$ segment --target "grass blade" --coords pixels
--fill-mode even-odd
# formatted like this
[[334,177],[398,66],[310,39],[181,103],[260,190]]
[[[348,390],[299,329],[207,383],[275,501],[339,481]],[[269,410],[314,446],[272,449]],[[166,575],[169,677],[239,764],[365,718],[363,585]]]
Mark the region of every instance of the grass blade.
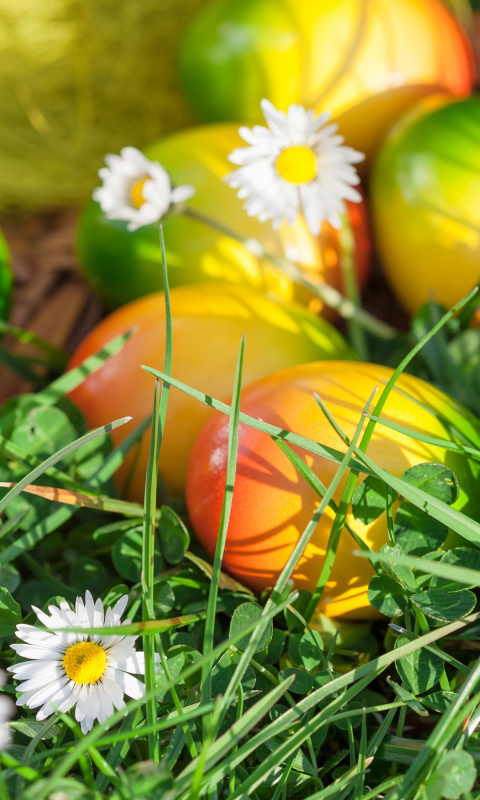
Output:
[[[74,507],[68,507],[62,506],[38,522],[35,526],[0,553],[0,566],[10,562],[33,547],[44,538],[70,519],[78,509]],[[95,488],[108,480],[122,462],[131,445],[143,431],[150,421],[150,417],[135,429],[106,459],[102,466],[86,483],[86,487]],[[43,463],[39,461],[39,465]]]
[[299,539],[278,579],[259,619],[258,624],[239,662],[226,690],[224,699],[226,708],[232,702],[242,678],[253,656],[255,649],[266,626],[265,617],[274,603],[284,592],[293,570],[315,530],[318,523],[326,508],[329,504],[349,465],[354,448],[353,440],[356,442],[361,430],[360,422],[349,448],[343,456],[337,471],[320,503]]
[[[420,637],[416,641],[408,643],[334,679],[297,703],[296,708],[288,710],[238,749],[234,759],[230,763],[230,767],[234,768],[258,748],[266,738],[273,738],[280,735],[294,726],[303,723],[304,714],[322,702],[331,695],[341,691],[365,678],[368,683],[372,681],[384,670],[400,659],[442,638],[447,637],[462,629],[467,625],[480,619],[480,612],[458,621],[434,630]],[[219,765],[215,774],[215,779],[223,777],[224,765]]]
[[[347,479],[347,483],[345,488],[333,522],[328,541],[324,560],[317,584],[305,613],[306,622],[309,622],[319,602],[328,581],[333,567],[337,552],[341,534],[343,530],[348,509],[350,502],[348,488],[351,482],[356,488],[357,476],[351,473]],[[360,436],[365,420],[365,413],[369,410],[378,388],[375,388],[365,406],[347,451],[348,459],[345,463],[345,470],[348,466],[352,455],[356,446],[355,444]]]
[[[154,619],[154,556],[156,525],[156,507],[158,462],[167,409],[169,389],[168,385],[163,384],[161,390],[158,377],[155,384],[149,457],[147,468],[145,488],[141,583],[142,587],[142,614],[144,622]],[[152,694],[155,684],[155,654],[154,641],[148,637],[144,644],[145,662],[145,683],[147,695],[152,695],[146,704],[147,725],[154,726],[157,720],[156,709],[156,699]],[[168,277],[163,230],[160,225],[160,245],[161,249],[166,325],[166,347],[164,363],[164,369],[167,374],[171,371],[172,357],[172,324]],[[148,735],[149,757],[158,765],[160,758],[159,742],[155,730]],[[168,677],[168,666],[161,650],[161,660]]]
[[480,460],[480,450],[450,441],[433,437],[419,431],[406,428],[390,420],[372,414],[367,416],[376,423],[388,428],[392,429],[401,434],[433,446],[453,451],[470,457],[475,460]]
[[[142,543],[142,566],[141,575],[142,597],[142,616],[144,625],[154,618],[154,565],[156,496],[157,482],[157,444],[159,417],[160,386],[158,379],[155,384],[150,449],[146,475]],[[148,743],[149,757],[156,765],[160,759],[159,743],[155,728],[157,718],[156,711],[156,698],[152,693],[155,686],[155,652],[154,641],[150,636],[144,642],[145,670],[145,682],[146,692],[149,698],[146,702],[146,714],[147,724],[152,731],[148,736]]]
[[[301,447],[308,452],[314,453],[336,463],[340,463],[344,456],[344,452],[326,446],[288,430],[265,422],[240,412],[239,420],[253,428],[264,432],[276,439],[283,440],[293,445]],[[199,391],[157,369],[143,366],[146,371],[202,403],[229,416],[233,413],[231,406]],[[354,463],[351,467],[352,471],[368,474],[373,474],[365,465],[358,465]]]
[[480,587],[480,571],[469,568],[452,565],[444,562],[437,562],[424,558],[418,558],[406,555],[392,555],[385,553],[378,553],[372,551],[368,552],[356,552],[355,555],[367,558],[373,562],[387,563],[393,565],[405,566],[419,571],[425,573],[448,579],[455,583],[462,583],[474,587]]
[[455,531],[478,547],[480,547],[480,524],[461,512],[420,489],[395,476],[389,472],[376,465],[374,461],[356,447],[355,452],[374,474],[395,490],[404,498],[437,520]]
[[[390,393],[394,388],[396,381],[418,352],[423,348],[460,308],[464,306],[479,290],[476,288],[471,292],[442,317],[439,321],[405,357],[390,377],[379,396],[372,415],[378,417],[383,409]],[[351,471],[345,485],[337,513],[332,526],[331,536],[332,544],[338,543],[357,484],[357,476]],[[368,422],[359,447],[355,449],[355,454],[360,456],[363,463],[368,465],[378,475],[378,469],[372,460],[362,456],[367,450],[373,434],[376,423],[371,417]],[[319,585],[305,613],[305,617],[308,621],[314,613],[321,592],[323,588],[321,575],[319,581]],[[329,422],[340,437],[347,442],[345,435],[317,395],[317,400],[326,415]],[[321,573],[327,570],[325,563]],[[333,565],[332,561],[329,566],[330,570]]]
[[[258,723],[289,689],[293,682],[295,676],[290,676],[270,691],[253,705],[245,711],[242,717],[233,724],[226,733],[221,736],[212,744],[204,758],[205,767],[207,768],[218,761],[255,727]],[[185,791],[188,787],[197,767],[197,761],[192,761],[182,772],[178,778],[177,786],[180,791]]]
[[399,785],[392,789],[387,796],[388,800],[408,800],[414,796],[420,784],[444,751],[446,744],[458,728],[462,728],[467,715],[480,703],[480,695],[476,696],[467,706],[469,696],[480,680],[480,658],[471,671],[469,676],[460,687],[455,699],[440,720],[424,744],[423,748],[407,771]]
[[[107,726],[112,726],[123,720],[125,713],[131,713],[142,706],[149,698],[148,694],[141,699],[128,702],[125,708],[116,712],[104,723],[98,724],[69,751],[44,783],[35,787],[35,794],[33,794],[32,787],[28,787],[31,792],[27,797],[23,796],[22,800],[42,800],[48,796],[52,789],[58,785],[58,781],[74,767],[80,755],[84,754],[92,744],[96,743],[103,735],[108,735]],[[211,663],[245,635],[254,629],[256,622],[244,627],[245,629],[216,647],[208,659]],[[75,631],[83,633],[100,633],[106,635],[112,633],[130,633],[126,626],[122,629],[116,628],[95,628],[89,629],[81,628]],[[204,657],[202,656],[197,662],[183,670],[177,678],[177,681],[182,681],[191,676],[202,666]],[[157,688],[153,694],[169,689],[173,686],[171,681],[160,677],[157,682]],[[292,598],[288,598],[272,609],[268,618],[269,620],[285,609]],[[148,628],[155,623],[150,622],[131,623],[145,629],[136,631],[138,634],[149,633]],[[76,630],[64,628],[64,632]]]
[[32,470],[6,494],[0,502],[0,515],[11,501],[22,492],[24,488],[30,484],[50,467],[54,465],[61,460],[87,443],[100,436],[125,424],[131,420],[131,417],[124,417],[106,425],[100,427],[91,431],[64,447],[48,458]]
[[[233,413],[230,418],[228,440],[228,451],[225,488],[218,534],[213,564],[208,600],[203,647],[203,655],[208,656],[213,650],[215,620],[219,585],[223,555],[225,547],[232,504],[237,462],[239,414],[240,395],[245,345],[245,337],[242,337],[239,350],[234,385],[232,404]],[[202,700],[204,704],[210,702],[212,693],[212,675],[210,667],[206,664],[202,670]],[[204,736],[207,732],[209,719],[205,718],[203,722]]]
[[0,320],[0,335],[10,335],[22,344],[31,344],[46,353],[49,358],[52,368],[62,371],[68,359],[68,353],[62,349],[56,347],[31,331],[15,326],[4,320]]
[[126,342],[135,331],[135,327],[120,335],[105,345],[101,350],[89,357],[81,364],[65,373],[53,382],[41,392],[41,399],[47,404],[54,404],[62,397],[69,393],[83,382],[87,376],[97,371],[109,357],[120,351]]

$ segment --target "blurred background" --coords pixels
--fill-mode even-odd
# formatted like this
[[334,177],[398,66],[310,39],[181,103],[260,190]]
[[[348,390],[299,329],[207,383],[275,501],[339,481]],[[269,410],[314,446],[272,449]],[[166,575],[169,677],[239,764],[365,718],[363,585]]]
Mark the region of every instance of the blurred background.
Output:
[[[249,59],[250,78],[244,84],[262,96],[268,78],[264,62],[249,50],[256,36],[290,36],[289,22],[278,16],[278,0],[243,0],[235,5],[243,18],[234,24],[221,17],[229,3],[222,0],[89,0],[0,0],[0,226],[10,247],[14,276],[13,300],[10,313],[10,324],[27,328],[61,348],[71,351],[104,313],[104,307],[78,272],[75,242],[78,213],[98,182],[97,174],[105,153],[116,152],[127,144],[142,148],[167,135],[202,121],[237,120],[253,123],[249,93],[234,85],[235,72],[229,73],[230,57]],[[363,296],[366,308],[401,328],[408,320],[375,266]],[[445,5],[469,38],[478,65],[480,46],[480,0],[445,0]],[[8,368],[10,354],[29,352],[14,339],[6,337],[0,347],[0,401],[31,387],[29,380]],[[357,49],[369,25],[375,2],[357,0],[352,36]],[[280,98],[293,73],[286,69],[273,88]],[[446,76],[454,75],[457,64],[448,62],[448,51],[439,50]],[[359,129],[354,117],[340,114],[344,132]],[[350,66],[348,51],[335,83]],[[370,75],[382,93],[379,74],[373,66]],[[371,121],[368,103],[363,112],[366,126]],[[220,76],[215,86],[209,80],[209,74]],[[216,102],[224,102],[225,114],[219,112]],[[311,8],[316,2],[306,2],[301,9]],[[264,17],[256,19],[257,4]],[[362,82],[355,73],[352,86]],[[344,101],[339,90],[339,109]],[[315,55],[306,57],[314,65]],[[346,30],[352,21],[345,17]]]

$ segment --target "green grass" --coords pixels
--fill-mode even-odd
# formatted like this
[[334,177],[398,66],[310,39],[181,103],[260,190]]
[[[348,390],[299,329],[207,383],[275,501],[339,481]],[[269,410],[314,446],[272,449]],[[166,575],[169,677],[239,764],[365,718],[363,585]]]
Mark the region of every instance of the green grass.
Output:
[[[0,800],[90,799],[239,800],[252,797],[261,800],[337,800],[474,798],[480,755],[480,663],[477,659],[480,620],[474,588],[480,587],[480,523],[452,507],[454,481],[447,469],[428,464],[421,475],[393,476],[368,456],[368,445],[375,426],[383,425],[382,407],[398,376],[407,368],[424,376],[430,367],[440,384],[452,376],[443,366],[446,352],[425,347],[442,336],[447,347],[465,332],[468,319],[459,326],[455,312],[468,306],[469,297],[447,314],[433,307],[419,318],[404,339],[404,355],[390,382],[370,398],[350,441],[319,398],[319,408],[346,444],[344,453],[240,413],[243,354],[249,343],[241,340],[231,405],[221,403],[172,377],[174,358],[167,274],[164,260],[167,318],[167,344],[164,370],[152,372],[157,379],[151,415],[114,450],[107,432],[124,419],[91,433],[64,395],[124,344],[121,338],[79,368],[0,411],[0,478],[8,470],[15,487],[3,491],[0,501],[0,626],[2,666],[12,664],[15,626],[22,620],[32,624],[31,603],[42,606],[91,591],[108,605],[128,592],[130,625],[101,632],[138,635],[138,647],[144,650],[146,695],[83,736],[71,712],[36,721],[35,712],[20,708],[11,724],[13,744],[0,755]],[[258,599],[222,572],[222,558],[234,494],[239,422],[267,432],[319,496],[319,503],[271,592]],[[171,385],[229,416],[228,464],[222,514],[213,567],[191,533],[182,502],[158,506],[157,468]],[[370,601],[384,617],[376,623],[336,623],[314,614],[336,557],[340,536],[355,535],[360,557],[369,558],[377,572],[370,585]],[[295,591],[289,578],[326,507],[336,514],[317,588],[313,593]],[[116,498],[111,477],[152,421],[144,506]],[[346,525],[346,513],[370,514],[381,497],[389,520],[389,543],[376,554]],[[51,408],[44,425],[55,426],[48,453],[25,450],[10,439],[28,409]],[[335,479],[326,487],[299,456],[299,452],[320,453],[336,464]],[[392,505],[398,498],[422,512],[412,518],[408,542],[400,536]],[[62,488],[70,493],[63,504],[24,493],[32,482]],[[464,542],[446,553],[441,547],[443,529],[461,533]],[[478,461],[480,452],[471,440],[453,448]],[[459,362],[457,391],[468,391],[469,370]],[[339,504],[332,496],[350,469]],[[361,498],[356,487],[359,472],[367,477]],[[418,439],[443,447],[445,443],[419,433]],[[40,341],[47,360],[59,356]],[[11,678],[3,691],[15,694]],[[368,344],[374,354],[378,343],[370,337]],[[358,336],[358,317],[351,334]],[[32,340],[17,330],[19,340]],[[477,398],[470,392],[474,411]]]

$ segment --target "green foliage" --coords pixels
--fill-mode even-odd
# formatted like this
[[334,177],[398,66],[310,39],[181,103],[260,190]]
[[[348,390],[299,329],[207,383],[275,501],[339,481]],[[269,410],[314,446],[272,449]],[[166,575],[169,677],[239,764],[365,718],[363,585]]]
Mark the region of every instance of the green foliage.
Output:
[[[443,660],[438,656],[426,649],[413,651],[409,656],[402,658],[397,662],[396,667],[397,671],[407,688],[415,695],[421,694],[432,689],[438,682],[443,672],[444,666]],[[399,647],[409,641],[407,637],[401,636],[397,639],[396,646]]]
[[425,614],[436,620],[443,622],[453,621],[462,618],[472,612],[476,604],[476,596],[470,590],[462,590],[452,593],[448,593],[441,589],[431,589],[421,593],[412,595],[411,602]]
[[[365,525],[368,525],[375,521],[381,514],[385,512],[387,499],[388,488],[386,484],[378,478],[369,476],[358,486],[354,494],[352,502],[352,511],[356,519],[360,521]],[[392,500],[396,499],[396,493],[393,493]]]
[[421,716],[428,716],[428,711],[426,711],[421,702],[417,699],[415,695],[408,691],[407,689],[391,680],[392,679],[387,679],[395,694],[407,707],[415,713]]
[[280,681],[293,676],[294,680],[290,688],[290,692],[299,695],[306,695],[312,690],[314,683],[313,677],[305,670],[294,667],[289,667],[280,671],[278,675]]
[[0,587],[7,589],[11,594],[20,586],[21,578],[19,571],[11,564],[7,564],[7,565],[0,567]]
[[396,514],[394,524],[394,532],[395,540],[402,548],[403,552],[419,556],[437,549],[445,542],[448,534],[448,527],[439,523],[410,503],[401,503]]
[[[480,572],[480,551],[465,547],[459,547],[448,551],[441,556],[441,565],[452,565],[462,567]],[[430,589],[443,589],[448,592],[450,592],[473,587],[452,581],[440,576],[433,576],[430,582]]]
[[425,794],[428,800],[439,800],[444,797],[448,800],[457,800],[472,789],[477,777],[477,772],[474,760],[471,754],[461,750],[444,753],[438,764],[436,771],[431,775],[425,785]]
[[451,505],[457,500],[459,492],[458,482],[453,472],[445,466],[441,464],[436,464],[429,463],[425,464],[418,464],[409,468],[404,472],[402,477],[405,481],[413,486],[419,487],[434,497],[450,505]]
[[[142,566],[142,532],[141,527],[137,526],[128,530],[117,539],[112,549],[112,560],[115,568],[119,575],[124,578],[133,583],[139,582]],[[160,553],[158,542],[156,542],[155,549],[155,570],[159,571],[164,563]]]
[[[3,800],[43,800],[60,795],[68,800],[135,800],[160,796],[166,800],[279,800],[370,799],[380,795],[392,800],[470,800],[474,796],[480,741],[476,728],[480,706],[479,624],[475,591],[480,585],[480,550],[476,545],[476,522],[451,508],[458,491],[456,477],[445,465],[427,463],[407,470],[396,483],[358,450],[353,459],[329,447],[254,421],[288,448],[297,445],[290,461],[314,490],[331,494],[319,502],[329,505],[334,489],[322,486],[298,455],[302,446],[336,463],[339,485],[350,467],[353,517],[366,525],[388,515],[389,539],[376,554],[365,552],[376,568],[368,589],[371,605],[383,616],[379,621],[331,620],[312,610],[316,596],[291,584],[292,570],[317,519],[313,517],[274,589],[255,599],[220,571],[234,484],[238,423],[254,424],[239,412],[242,345],[231,407],[208,400],[231,418],[229,468],[220,541],[213,569],[190,531],[181,500],[157,508],[156,469],[168,395],[158,387],[154,403],[155,419],[145,506],[118,502],[111,479],[127,448],[114,451],[105,431],[76,449],[72,444],[86,432],[81,417],[64,395],[80,377],[78,372],[59,379],[40,393],[12,401],[0,410],[0,479],[17,482],[36,469],[35,483],[93,494],[98,502],[91,508],[60,505],[19,492],[8,501],[0,525],[0,629],[3,668],[17,658],[11,649],[17,623],[36,624],[31,606],[74,600],[88,588],[109,606],[128,593],[129,635],[139,636],[137,647],[145,652],[147,694],[112,715],[107,726],[98,725],[83,737],[71,712],[36,721],[34,712],[20,707],[12,725],[13,745],[0,755],[0,795]],[[476,362],[474,342],[460,320],[450,320],[445,336],[454,366],[473,382]],[[438,346],[424,350],[409,367],[453,381],[454,372],[445,369],[445,350]],[[427,330],[430,315],[424,312],[413,322],[417,338]],[[450,551],[452,520],[456,530],[471,532],[471,541],[456,541]],[[472,459],[480,457],[471,436],[468,445]],[[65,447],[64,459],[43,464]],[[14,697],[12,679],[4,691]],[[93,370],[108,353],[90,363]],[[163,378],[169,386],[168,363]],[[338,536],[351,536],[348,526]]]
[[[214,666],[212,672],[212,691],[213,695],[224,694],[237,668],[240,661],[240,656],[233,651],[227,651],[221,657]],[[249,665],[241,680],[241,684],[244,691],[253,690],[255,686],[256,679],[254,669]]]
[[181,562],[190,542],[190,538],[186,526],[172,508],[167,506],[163,506],[160,511],[160,516],[158,522],[158,527],[161,552],[168,564],[177,564]]
[[[39,464],[62,448],[66,448],[86,432],[85,423],[75,406],[65,398],[60,399],[58,406],[51,406],[40,394],[34,395],[26,394],[7,402],[0,410],[0,480],[18,482],[30,472],[32,466]],[[48,476],[47,485],[82,490],[84,483],[94,476],[112,450],[110,437],[106,434],[90,441],[79,451],[69,453],[61,462],[61,469],[55,467]],[[51,514],[51,501],[28,494],[21,494],[9,503],[5,512],[10,519],[22,514],[19,526],[26,532]],[[106,491],[112,492],[113,486],[110,480],[104,487]],[[0,498],[6,495],[7,489],[0,489]],[[37,479],[34,483],[45,485],[45,481]]]
[[5,588],[0,587],[0,638],[11,637],[15,631],[16,625],[20,623],[22,618],[21,609],[19,605]]
[[[370,603],[385,616],[400,618],[411,609],[414,615],[419,611],[435,624],[458,620],[470,614],[476,606],[476,596],[463,584],[449,580],[438,575],[422,575],[408,567],[398,563],[398,557],[419,556],[448,565],[462,566],[472,569],[480,569],[480,552],[471,548],[461,547],[443,553],[439,550],[446,541],[448,534],[448,526],[437,521],[413,504],[403,501],[398,504],[394,517],[392,534],[395,542],[394,547],[384,546],[381,551],[382,557],[381,568],[385,574],[377,574],[370,581],[368,595]],[[447,504],[453,504],[458,496],[458,483],[454,474],[441,464],[420,464],[405,471],[401,479]],[[362,508],[375,507],[375,518],[379,515],[380,503],[383,497],[383,508],[381,513],[386,513],[387,494],[368,478],[363,483]],[[420,666],[415,663],[414,671]],[[406,669],[404,663],[399,669]]]
[[455,697],[455,693],[450,691],[439,691],[422,698],[422,703],[429,708],[440,713],[444,713],[448,709]]
[[387,576],[377,575],[370,580],[368,594],[368,598],[371,605],[383,614],[389,617],[399,617],[403,615],[408,601],[401,585],[397,582]]
[[382,566],[385,573],[398,582],[408,591],[416,591],[418,588],[418,582],[416,577],[412,570],[408,567],[398,563],[398,558],[405,555],[400,545],[397,544],[393,547],[386,545],[381,548],[381,552],[386,559]]
[[308,671],[313,671],[318,669],[319,665],[324,663],[323,641],[319,632],[310,630],[306,630],[301,636],[298,645],[299,663]]
[[[260,619],[262,612],[261,607],[253,603],[248,602],[238,606],[233,613],[230,625],[230,637],[238,636],[246,627],[256,622]],[[255,646],[254,653],[259,652],[267,648],[272,638],[273,632],[273,627],[271,621]],[[248,645],[251,637],[247,635],[236,642],[236,646],[243,651]]]

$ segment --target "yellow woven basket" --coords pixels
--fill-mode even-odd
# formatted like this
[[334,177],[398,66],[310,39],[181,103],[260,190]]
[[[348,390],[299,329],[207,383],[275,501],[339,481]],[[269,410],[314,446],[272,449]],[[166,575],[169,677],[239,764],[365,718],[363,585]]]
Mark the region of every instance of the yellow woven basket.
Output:
[[0,207],[36,208],[67,205],[83,200],[90,193],[105,154],[128,144],[141,146],[190,122],[191,118],[178,88],[175,73],[175,57],[178,43],[188,19],[202,4],[202,0],[15,0],[0,0]]

